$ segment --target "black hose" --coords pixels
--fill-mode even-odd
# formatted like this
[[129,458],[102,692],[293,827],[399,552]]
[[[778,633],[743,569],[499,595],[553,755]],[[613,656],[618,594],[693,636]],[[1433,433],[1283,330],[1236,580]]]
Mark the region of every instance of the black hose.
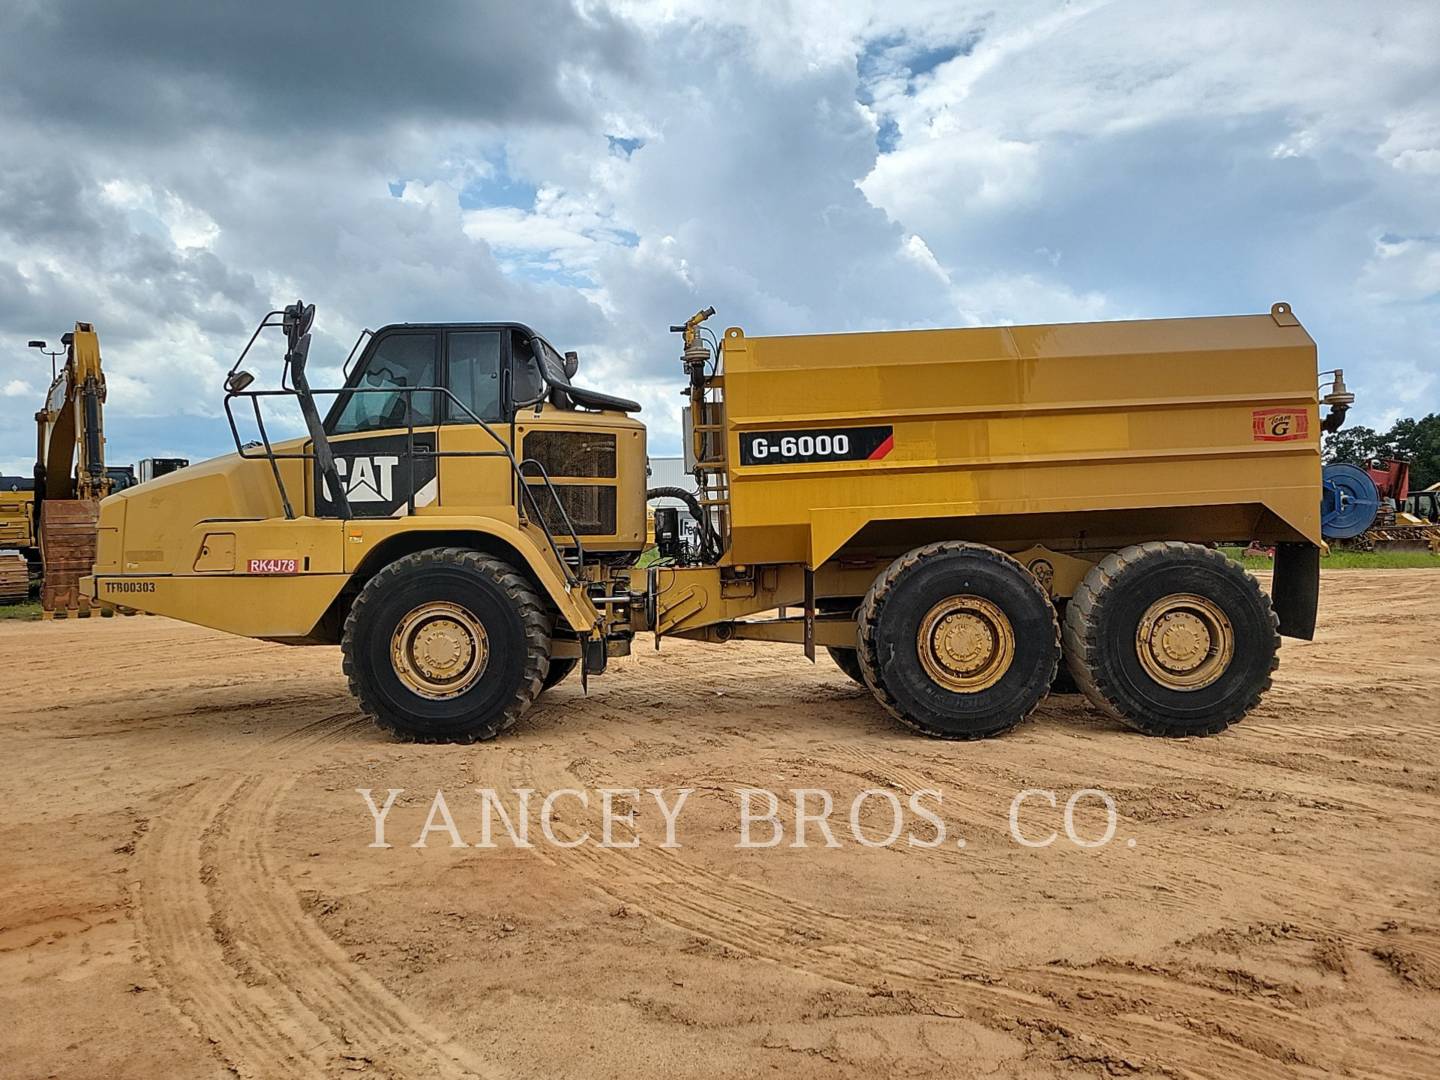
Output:
[[708,562],[717,562],[721,554],[719,540],[713,531],[708,516],[704,512],[695,494],[679,487],[659,487],[646,490],[646,502],[662,498],[672,498],[684,502],[699,526],[701,533],[702,557]]

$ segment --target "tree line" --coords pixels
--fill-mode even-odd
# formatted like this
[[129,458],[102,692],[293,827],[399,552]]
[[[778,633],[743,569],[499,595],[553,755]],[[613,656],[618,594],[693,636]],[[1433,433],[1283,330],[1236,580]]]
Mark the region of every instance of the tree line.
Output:
[[1422,489],[1440,481],[1440,414],[1433,413],[1421,418],[1404,418],[1396,421],[1388,431],[1381,432],[1365,426],[1348,426],[1325,437],[1324,458],[1326,462],[1347,462],[1363,466],[1368,461],[1374,459],[1398,459],[1410,462],[1410,486],[1412,490]]

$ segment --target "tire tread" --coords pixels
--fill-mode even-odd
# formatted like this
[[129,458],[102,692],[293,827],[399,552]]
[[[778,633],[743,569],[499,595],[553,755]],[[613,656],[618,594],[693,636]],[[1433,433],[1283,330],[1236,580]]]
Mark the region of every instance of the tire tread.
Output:
[[[1255,576],[1217,550],[1196,544],[1176,541],[1150,541],[1109,554],[1087,573],[1067,605],[1062,630],[1062,653],[1074,679],[1086,699],[1108,715],[1146,734],[1170,737],[1217,734],[1237,722],[1257,706],[1272,684],[1271,674],[1278,668],[1280,640],[1278,617]],[[1181,725],[1159,717],[1127,714],[1118,703],[1113,684],[1106,678],[1100,660],[1105,643],[1100,639],[1099,622],[1110,599],[1111,585],[1124,574],[1143,567],[1147,562],[1167,561],[1179,554],[1208,560],[1228,576],[1242,583],[1267,610],[1274,647],[1269,672],[1261,685],[1248,697],[1237,701],[1202,725]]]
[[[1030,716],[1044,696],[1040,696],[1031,708],[1001,729],[987,732],[938,732],[919,724],[905,714],[899,703],[886,686],[877,660],[875,638],[881,613],[889,596],[901,578],[925,561],[950,554],[964,554],[979,557],[1003,566],[1018,568],[1027,579],[1034,580],[1022,564],[998,549],[966,541],[941,541],[915,548],[893,561],[873,582],[862,601],[856,616],[858,645],[857,654],[865,682],[882,706],[905,726],[928,736],[957,741],[971,741],[996,735],[1012,729]],[[1044,677],[1044,685],[1048,687],[1053,681],[1059,662],[1059,656]],[[1050,605],[1053,631],[1057,640],[1061,632],[1054,608]]]
[[[471,743],[488,740],[511,728],[529,710],[541,692],[549,667],[549,648],[554,619],[532,584],[507,561],[472,549],[441,546],[403,556],[381,569],[364,585],[347,615],[342,636],[342,669],[361,710],[380,727],[400,740],[418,743]],[[392,582],[427,566],[464,566],[490,579],[509,599],[520,618],[525,637],[526,670],[530,672],[501,713],[489,722],[455,734],[435,734],[406,729],[402,719],[389,713],[359,675],[357,629],[379,597]]]

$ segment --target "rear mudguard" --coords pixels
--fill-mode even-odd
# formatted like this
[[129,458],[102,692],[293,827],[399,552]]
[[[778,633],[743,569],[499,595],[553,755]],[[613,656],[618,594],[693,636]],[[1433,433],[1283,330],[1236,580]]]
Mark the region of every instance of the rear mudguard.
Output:
[[1279,632],[1284,636],[1306,640],[1313,640],[1318,610],[1321,548],[1313,544],[1303,543],[1279,543],[1276,548],[1271,596],[1273,606],[1279,620]]

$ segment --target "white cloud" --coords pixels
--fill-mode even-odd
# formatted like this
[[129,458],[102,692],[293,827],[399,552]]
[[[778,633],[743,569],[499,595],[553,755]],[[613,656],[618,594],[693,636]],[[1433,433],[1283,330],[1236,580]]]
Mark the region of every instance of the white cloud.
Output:
[[1387,119],[1385,123],[1388,133],[1377,149],[1378,154],[1398,170],[1433,176],[1440,175],[1440,103],[1432,103],[1429,108],[1418,109]]
[[1377,304],[1417,303],[1440,295],[1440,235],[1420,237],[1383,236],[1376,238],[1374,254],[1365,266],[1359,284],[1367,297]]
[[[1440,79],[1435,71],[1440,14],[1431,3],[1179,3],[1168,5],[928,0],[868,4],[585,0],[580,11],[540,1],[468,11],[466,33],[447,33],[446,76],[354,81],[348,66],[302,86],[229,65],[223,78],[195,79],[194,41],[161,40],[173,21],[135,11],[136,39],[88,60],[106,69],[85,109],[43,70],[11,64],[0,103],[0,334],[54,339],[78,318],[98,324],[111,381],[107,431],[119,460],[149,454],[158,440],[201,457],[229,446],[218,412],[221,377],[262,312],[299,295],[320,305],[315,375],[333,374],[359,329],[399,320],[514,318],[583,353],[583,381],[642,400],[658,451],[678,446],[678,344],[665,327],[710,303],[720,323],[768,333],[1235,312],[1291,300],[1331,365],[1346,366],[1363,420],[1440,405],[1430,371],[1439,345]],[[405,14],[386,20],[340,6],[325,16],[395,72],[434,46],[434,26]],[[0,457],[25,459],[44,358],[0,349]],[[515,43],[521,68],[487,75],[491,39]],[[274,346],[263,343],[249,364],[266,380],[279,368]],[[57,144],[47,102],[81,135]],[[215,13],[219,35],[249,31]],[[521,48],[537,34],[566,48]]]
[[219,235],[219,227],[203,210],[191,205],[172,191],[157,191],[147,185],[119,178],[104,182],[99,189],[99,198],[112,206],[132,212],[139,228],[144,230],[153,223],[163,227],[176,248],[211,248]]

